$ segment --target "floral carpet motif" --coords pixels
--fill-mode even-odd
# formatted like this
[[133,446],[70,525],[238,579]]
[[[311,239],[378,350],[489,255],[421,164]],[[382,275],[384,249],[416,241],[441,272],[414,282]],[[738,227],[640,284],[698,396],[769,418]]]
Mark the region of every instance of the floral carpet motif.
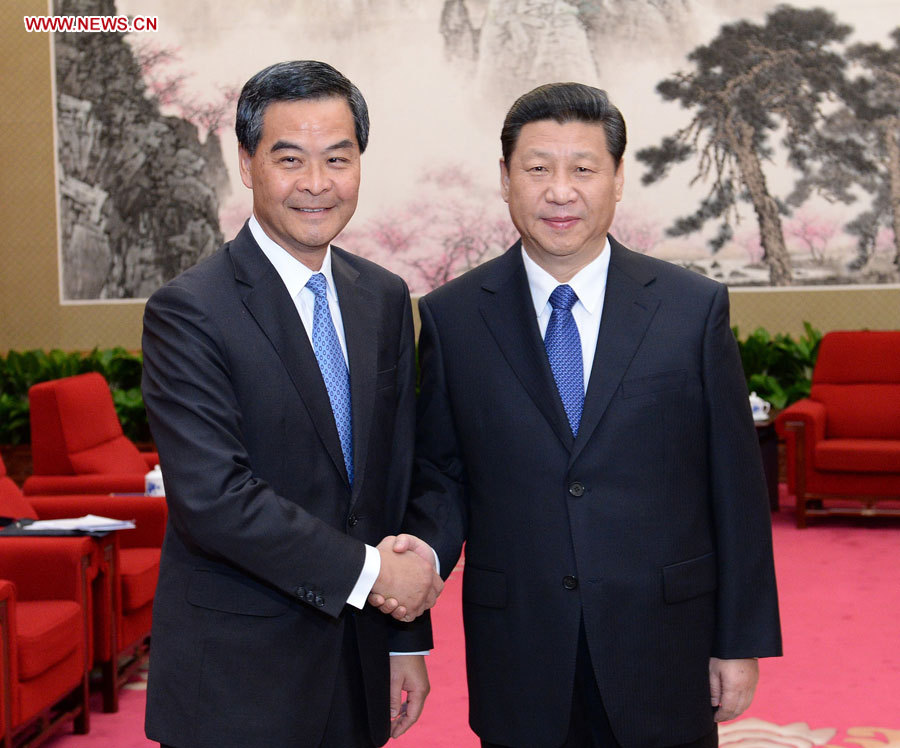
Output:
[[838,735],[838,731],[833,728],[812,728],[805,723],[799,722],[780,726],[754,717],[719,726],[720,748],[809,748],[816,746],[831,748],[900,748],[900,729],[893,729],[869,727],[855,727],[847,729],[845,735]]

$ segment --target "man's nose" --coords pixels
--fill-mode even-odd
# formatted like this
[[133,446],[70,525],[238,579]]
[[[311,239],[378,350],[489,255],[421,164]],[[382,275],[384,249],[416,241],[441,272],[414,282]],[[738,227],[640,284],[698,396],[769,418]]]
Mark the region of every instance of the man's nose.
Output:
[[297,190],[308,192],[313,195],[318,195],[327,191],[330,187],[332,183],[324,164],[311,163],[297,183]]
[[553,175],[546,193],[546,199],[550,202],[558,204],[567,204],[575,199],[576,193],[572,181],[571,175],[565,172],[556,172]]

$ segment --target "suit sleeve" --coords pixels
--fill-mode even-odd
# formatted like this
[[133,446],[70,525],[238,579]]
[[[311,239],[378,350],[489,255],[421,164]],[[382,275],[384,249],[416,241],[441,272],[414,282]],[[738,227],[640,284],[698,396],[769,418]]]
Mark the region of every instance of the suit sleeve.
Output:
[[365,553],[364,544],[323,522],[292,501],[287,501],[253,473],[241,430],[241,412],[230,378],[228,354],[216,325],[190,290],[176,283],[165,287],[152,296],[145,309],[143,338],[144,370],[142,387],[151,430],[158,447],[165,478],[170,521],[183,540],[213,558],[223,561],[331,615],[338,616],[362,569]]
[[730,327],[727,288],[720,286],[712,302],[704,334],[703,357],[703,376],[709,438],[710,485],[718,562],[717,623],[714,656],[726,659],[781,655],[781,637],[772,545],[771,521],[758,442],[749,407],[746,384],[735,339]]
[[[394,431],[389,496],[409,497],[414,449],[415,417],[416,357],[411,302],[408,291],[404,286],[401,354],[398,363],[398,392]],[[411,623],[403,623],[390,618],[389,651],[397,653],[426,651],[433,648],[433,642],[430,612],[427,612]]]
[[419,306],[422,326],[419,339],[420,391],[417,404],[416,451],[412,492],[404,526],[405,530],[420,537],[431,545],[440,558],[441,574],[445,579],[450,575],[460,555],[467,531],[467,484],[446,383],[445,364],[437,325],[425,299],[420,299]]

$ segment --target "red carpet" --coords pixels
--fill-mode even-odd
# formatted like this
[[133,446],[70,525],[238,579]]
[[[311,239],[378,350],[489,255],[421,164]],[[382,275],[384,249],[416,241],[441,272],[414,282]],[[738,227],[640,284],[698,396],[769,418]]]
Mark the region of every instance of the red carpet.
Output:
[[[790,510],[772,515],[786,657],[761,661],[761,679],[754,703],[743,718],[720,728],[720,745],[744,748],[805,748],[810,745],[831,748],[900,748],[900,524],[896,521],[831,520],[814,523],[808,530],[796,531]],[[436,648],[428,660],[432,689],[424,715],[409,734],[389,744],[401,748],[475,748],[479,743],[467,725],[467,704],[460,611],[461,570],[455,570],[433,614]],[[95,710],[89,736],[63,735],[45,744],[53,748],[127,748],[155,745],[143,738],[143,690],[123,690],[119,714],[107,715]]]

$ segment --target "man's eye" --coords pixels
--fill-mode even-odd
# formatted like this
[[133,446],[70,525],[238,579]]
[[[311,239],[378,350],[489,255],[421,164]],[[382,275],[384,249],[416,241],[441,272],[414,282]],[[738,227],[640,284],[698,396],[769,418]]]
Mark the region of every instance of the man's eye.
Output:
[[576,172],[581,173],[590,173],[590,169],[586,167],[576,167]]
[[546,172],[546,167],[542,166],[534,166],[529,169],[529,171],[534,172]]

